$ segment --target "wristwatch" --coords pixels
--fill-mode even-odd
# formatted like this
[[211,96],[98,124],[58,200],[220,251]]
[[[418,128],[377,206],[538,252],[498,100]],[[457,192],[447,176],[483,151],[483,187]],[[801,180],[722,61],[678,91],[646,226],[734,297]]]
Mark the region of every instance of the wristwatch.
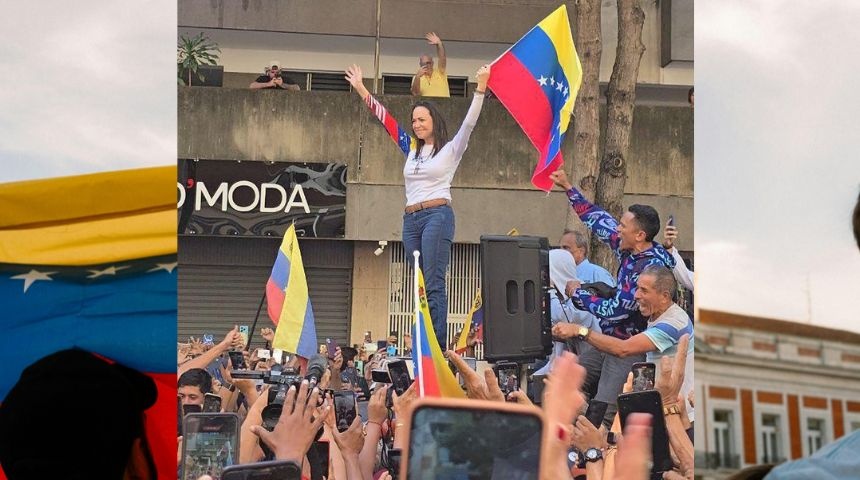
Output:
[[595,462],[603,459],[603,453],[600,449],[592,447],[588,449],[584,452],[584,457],[586,462]]
[[582,340],[586,339],[590,332],[590,328],[583,326],[579,326],[577,332],[577,334],[578,338]]
[[678,404],[671,404],[673,405],[665,406],[664,405],[663,410],[664,416],[666,416],[676,414],[680,415],[681,412],[679,407]]

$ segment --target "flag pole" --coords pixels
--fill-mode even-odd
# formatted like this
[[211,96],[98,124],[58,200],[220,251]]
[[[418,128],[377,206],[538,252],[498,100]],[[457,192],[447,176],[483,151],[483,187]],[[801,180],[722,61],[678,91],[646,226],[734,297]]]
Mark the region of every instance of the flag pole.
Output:
[[[421,347],[422,343],[421,335],[420,314],[419,278],[420,269],[419,264],[420,251],[413,251],[414,261],[414,301],[415,309],[414,313],[415,335],[415,354],[419,364],[423,363]],[[424,377],[420,368],[415,373],[418,378],[419,388],[419,398],[424,396]]]
[[251,328],[249,332],[247,343],[245,347],[245,351],[249,351],[251,340],[255,331],[256,326],[258,322],[259,317],[264,301],[266,297],[266,291],[264,287],[263,294],[256,313],[254,321]]

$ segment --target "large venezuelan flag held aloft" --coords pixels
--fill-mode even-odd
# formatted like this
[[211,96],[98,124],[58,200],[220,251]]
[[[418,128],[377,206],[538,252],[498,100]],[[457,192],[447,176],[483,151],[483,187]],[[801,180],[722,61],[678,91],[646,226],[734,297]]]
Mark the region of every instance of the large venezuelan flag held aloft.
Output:
[[306,359],[316,353],[317,340],[313,310],[308,294],[308,287],[294,224],[286,232],[275,261],[266,289],[269,317],[277,327],[272,347],[296,354]]
[[418,265],[418,257],[415,256],[415,291],[416,304],[415,319],[413,327],[413,357],[415,378],[418,388],[419,396],[465,398],[465,394],[450,369],[437,341],[429,311],[423,275]]
[[[176,375],[177,259],[175,166],[0,184],[0,304],[2,308],[0,362],[0,403],[5,398],[26,367],[51,353],[76,347],[137,370],[153,379],[158,389],[157,403],[146,411],[145,429],[159,478],[176,478]],[[74,395],[110,396],[110,392],[70,392]]]
[[562,5],[532,29],[492,64],[488,86],[512,115],[539,153],[539,159],[532,178],[532,183],[538,188],[548,192],[554,187],[549,175],[563,164],[561,146],[570,123],[575,101],[582,79],[582,69],[572,38],[566,6]]

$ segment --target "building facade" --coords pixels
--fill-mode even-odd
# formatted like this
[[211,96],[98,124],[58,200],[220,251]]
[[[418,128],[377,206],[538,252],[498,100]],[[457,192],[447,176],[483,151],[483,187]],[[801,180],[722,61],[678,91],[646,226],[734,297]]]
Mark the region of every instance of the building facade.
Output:
[[811,455],[828,443],[860,428],[860,334],[805,324],[704,310],[699,310],[696,326],[696,365],[695,388],[696,410],[696,478],[721,479],[746,466],[777,463]]

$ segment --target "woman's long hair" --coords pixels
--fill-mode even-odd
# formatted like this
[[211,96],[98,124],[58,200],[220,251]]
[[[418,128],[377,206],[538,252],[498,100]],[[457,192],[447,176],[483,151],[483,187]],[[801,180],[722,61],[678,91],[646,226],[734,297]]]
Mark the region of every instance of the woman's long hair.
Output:
[[[446,124],[444,119],[433,103],[425,101],[418,101],[413,106],[411,111],[413,115],[416,108],[421,107],[428,109],[431,118],[433,122],[433,132],[434,140],[433,149],[431,153],[431,157],[435,156],[448,142],[449,140]],[[425,141],[416,137],[417,141],[416,157],[425,144]],[[412,134],[415,135],[413,130]]]

